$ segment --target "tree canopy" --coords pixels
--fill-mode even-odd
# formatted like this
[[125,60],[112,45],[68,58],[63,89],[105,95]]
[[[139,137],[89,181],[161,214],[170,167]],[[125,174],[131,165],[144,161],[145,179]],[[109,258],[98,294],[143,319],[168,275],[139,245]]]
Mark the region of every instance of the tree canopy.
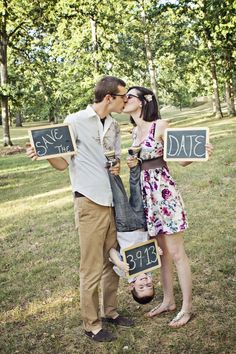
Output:
[[83,108],[92,98],[93,88],[96,80],[103,75],[114,75],[123,78],[129,85],[136,84],[150,87],[156,94],[160,105],[169,104],[182,107],[189,104],[199,95],[213,95],[214,111],[217,118],[222,118],[221,105],[222,99],[227,99],[228,114],[235,115],[234,101],[236,44],[236,0],[184,0],[174,1],[134,0],[121,2],[100,0],[55,0],[49,1],[1,0],[0,5],[1,22],[0,27],[1,102],[1,113],[4,135],[4,145],[11,145],[9,122],[15,120],[19,124],[24,120],[39,120],[56,121],[70,112]]

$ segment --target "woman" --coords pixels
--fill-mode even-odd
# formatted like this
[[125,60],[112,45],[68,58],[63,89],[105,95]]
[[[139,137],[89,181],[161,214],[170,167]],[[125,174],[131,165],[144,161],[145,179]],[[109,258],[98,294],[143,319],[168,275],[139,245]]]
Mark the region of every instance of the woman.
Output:
[[[163,142],[164,132],[168,125],[166,121],[160,119],[158,112],[158,107],[156,99],[152,91],[143,87],[135,86],[129,89],[127,95],[127,102],[123,112],[131,114],[131,121],[135,126],[133,133],[133,146],[142,146],[140,157],[142,161],[141,174],[140,181],[149,237],[156,237],[159,245],[163,251],[161,272],[161,276],[164,296],[161,304],[150,311],[147,315],[149,317],[157,316],[164,312],[175,311],[176,307],[173,290],[172,269],[172,260],[176,267],[183,298],[182,307],[180,311],[169,324],[169,326],[175,328],[183,326],[191,319],[192,313],[192,286],[191,271],[188,257],[185,252],[182,233],[188,226],[185,208],[180,194],[165,162],[163,159]],[[137,164],[137,159],[127,161],[130,168]],[[211,144],[207,144],[206,147],[209,154],[213,151]],[[182,162],[179,163],[185,167],[192,162]]]

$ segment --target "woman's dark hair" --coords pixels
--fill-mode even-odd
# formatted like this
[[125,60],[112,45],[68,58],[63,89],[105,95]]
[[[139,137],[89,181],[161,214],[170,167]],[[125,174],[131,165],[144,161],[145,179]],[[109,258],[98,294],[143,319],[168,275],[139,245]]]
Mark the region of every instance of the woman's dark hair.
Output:
[[132,295],[134,300],[140,304],[146,304],[150,302],[151,302],[155,295],[155,291],[153,288],[153,294],[149,296],[142,297],[138,297],[137,293],[135,289],[132,289],[131,292]]
[[[128,94],[131,89],[135,89],[136,90],[136,94],[138,98],[141,102],[142,104],[142,108],[140,116],[143,116],[143,120],[151,122],[161,118],[160,114],[159,113],[158,106],[156,98],[154,94],[150,89],[143,87],[138,86],[134,86],[129,88],[127,94]],[[130,117],[130,120],[133,125],[136,125],[132,117]]]
[[107,94],[114,95],[112,94],[117,94],[119,90],[117,86],[121,86],[125,87],[127,85],[126,84],[123,80],[113,76],[105,76],[99,80],[96,85],[94,93],[94,102],[97,103],[101,102]]

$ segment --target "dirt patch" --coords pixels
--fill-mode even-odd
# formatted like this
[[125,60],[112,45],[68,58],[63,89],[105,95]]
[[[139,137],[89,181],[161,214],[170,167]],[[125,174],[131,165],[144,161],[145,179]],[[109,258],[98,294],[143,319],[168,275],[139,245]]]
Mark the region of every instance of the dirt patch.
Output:
[[236,162],[233,162],[229,164],[231,167],[236,168]]
[[4,147],[0,148],[0,156],[15,155],[13,154],[21,153],[26,151],[26,148],[25,148],[18,146],[12,146],[10,147]]

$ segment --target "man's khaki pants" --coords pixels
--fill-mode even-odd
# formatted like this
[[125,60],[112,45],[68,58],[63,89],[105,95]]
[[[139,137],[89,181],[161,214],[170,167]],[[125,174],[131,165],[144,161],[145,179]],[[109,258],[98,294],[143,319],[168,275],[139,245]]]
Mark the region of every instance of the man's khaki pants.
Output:
[[85,331],[95,331],[102,328],[101,319],[99,313],[99,285],[101,285],[101,317],[115,317],[118,315],[117,310],[117,293],[119,278],[113,270],[113,265],[109,260],[109,251],[111,247],[117,248],[116,231],[113,208],[99,205],[84,197],[80,197],[74,199],[75,207],[75,218],[78,229],[80,242],[80,300],[81,314],[83,321]]

